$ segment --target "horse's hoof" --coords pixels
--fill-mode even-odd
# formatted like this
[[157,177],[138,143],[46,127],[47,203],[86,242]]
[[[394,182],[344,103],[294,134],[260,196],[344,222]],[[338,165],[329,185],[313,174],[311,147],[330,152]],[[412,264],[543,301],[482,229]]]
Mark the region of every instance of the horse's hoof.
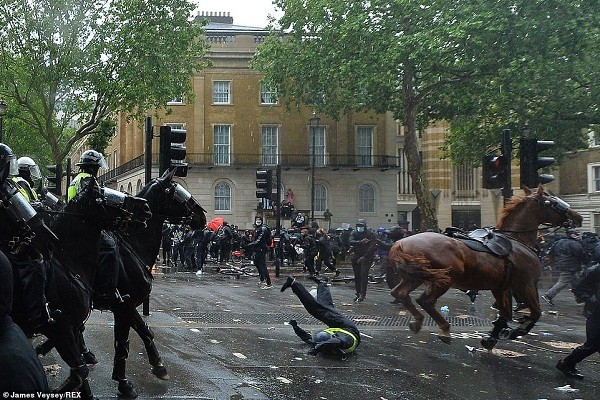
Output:
[[422,326],[422,322],[412,321],[409,324],[409,329],[414,333],[418,333],[421,329]]
[[438,336],[439,339],[443,342],[447,344],[450,344],[452,339],[450,334],[448,333],[439,333]]
[[486,350],[490,351],[494,348],[498,341],[498,340],[494,338],[489,337],[487,338],[481,339],[481,344]]
[[129,380],[125,379],[123,380],[119,380],[118,386],[119,396],[121,398],[127,398],[132,399],[138,397],[138,394],[133,384]]
[[167,368],[162,365],[157,365],[159,366],[152,366],[151,373],[161,380],[168,380],[171,378],[170,377],[166,369]]

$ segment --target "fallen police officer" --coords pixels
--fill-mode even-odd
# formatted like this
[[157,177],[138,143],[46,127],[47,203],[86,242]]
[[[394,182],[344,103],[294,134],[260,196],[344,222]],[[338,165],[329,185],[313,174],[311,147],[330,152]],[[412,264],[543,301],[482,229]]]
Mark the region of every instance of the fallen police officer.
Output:
[[324,279],[315,278],[314,280],[318,283],[317,292],[317,298],[313,297],[302,284],[289,276],[281,289],[282,292],[289,288],[295,293],[305,308],[311,315],[327,325],[328,328],[317,331],[312,335],[298,326],[296,320],[291,320],[289,323],[293,328],[296,334],[306,343],[310,344],[313,347],[309,350],[309,354],[315,355],[320,353],[324,355],[336,355],[345,358],[347,354],[351,353],[356,349],[360,342],[360,333],[355,323],[335,309],[330,291]]

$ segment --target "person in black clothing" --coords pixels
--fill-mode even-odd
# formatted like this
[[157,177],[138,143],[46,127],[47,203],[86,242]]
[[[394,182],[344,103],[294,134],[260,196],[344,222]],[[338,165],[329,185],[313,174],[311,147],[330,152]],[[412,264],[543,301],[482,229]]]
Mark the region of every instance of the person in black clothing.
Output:
[[315,267],[315,257],[318,251],[316,242],[314,238],[310,235],[307,228],[303,228],[301,231],[301,238],[300,247],[303,249],[305,258],[304,261],[304,270],[309,272],[309,276],[313,276],[317,274]]
[[194,233],[189,225],[185,225],[184,228],[183,242],[184,262],[185,270],[192,271],[196,272],[195,253],[193,234]]
[[219,263],[223,264],[229,261],[231,253],[232,247],[232,242],[234,234],[232,229],[230,225],[225,220],[222,227],[218,231],[217,237],[219,249]]
[[597,352],[600,352],[600,263],[587,268],[581,275],[574,277],[572,287],[577,303],[585,303],[584,308],[584,314],[586,318],[586,340],[584,344],[576,348],[566,357],[557,363],[556,368],[567,376],[583,380],[584,376],[577,370],[576,365],[587,357]]
[[165,222],[162,229],[162,253],[163,263],[165,266],[169,266],[171,262],[172,252],[172,244],[173,244],[171,236],[172,232],[172,228]]
[[325,280],[314,278],[318,283],[316,299],[310,294],[302,284],[289,276],[281,289],[281,293],[289,287],[299,299],[307,311],[314,317],[327,325],[327,329],[317,331],[312,335],[298,326],[296,320],[292,320],[288,323],[293,327],[295,333],[305,342],[312,346],[308,353],[315,355],[319,353],[327,355],[339,355],[343,357],[355,350],[360,343],[360,333],[355,323],[335,309],[330,291]]
[[368,228],[366,223],[363,219],[359,219],[356,225],[356,229],[350,234],[349,243],[353,251],[351,260],[353,269],[356,292],[355,302],[363,302],[366,296],[369,271],[374,259],[375,252],[377,248],[377,238],[375,232]]
[[9,315],[12,308],[13,290],[13,280],[12,269],[9,261],[4,254],[0,251],[0,391],[4,393],[17,392],[25,393],[42,392],[49,393],[48,382],[41,363],[34,349],[21,329],[14,323]]
[[315,268],[320,274],[321,270],[321,264],[325,264],[328,269],[335,272],[335,276],[339,276],[340,272],[332,263],[333,258],[333,254],[330,243],[330,239],[324,229],[318,229],[316,232],[316,243],[318,251],[318,256],[316,262]]
[[570,285],[571,280],[576,273],[581,271],[582,265],[586,263],[586,255],[580,242],[581,236],[577,230],[570,228],[567,232],[567,237],[559,240],[553,244],[549,254],[552,266],[560,271],[559,280],[540,297],[550,305],[554,307],[553,299],[560,291]]
[[253,236],[254,240],[246,246],[253,250],[253,261],[258,270],[261,284],[266,284],[260,289],[268,289],[273,288],[266,263],[266,256],[269,250],[270,234],[270,228],[263,223],[263,217],[259,215],[255,217],[255,228]]

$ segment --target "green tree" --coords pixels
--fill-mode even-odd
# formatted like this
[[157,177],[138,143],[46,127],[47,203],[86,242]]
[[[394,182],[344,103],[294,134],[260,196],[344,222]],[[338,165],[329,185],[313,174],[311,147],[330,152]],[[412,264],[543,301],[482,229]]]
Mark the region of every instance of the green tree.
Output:
[[[509,103],[512,107],[506,108],[510,95],[497,96],[498,88],[505,89],[504,82],[511,81],[525,95],[532,86],[539,86],[538,95],[544,94],[552,83],[553,72],[543,69],[544,63],[561,61],[555,58],[567,49],[567,43],[548,43],[549,38],[536,34],[536,39],[526,36],[536,32],[535,27],[547,23],[571,27],[573,34],[583,31],[578,23],[582,13],[577,4],[563,4],[559,1],[531,1],[437,0],[426,2],[411,0],[377,0],[348,2],[344,0],[276,0],[276,4],[284,13],[272,35],[259,50],[254,64],[276,88],[288,105],[312,103],[322,112],[334,117],[348,110],[375,110],[379,112],[390,112],[406,126],[405,152],[418,206],[423,216],[424,228],[438,228],[418,150],[417,131],[434,121],[444,119],[458,123],[465,134],[454,136],[447,149],[455,159],[465,157],[455,149],[468,149],[472,159],[480,160],[486,146],[498,142],[501,129],[490,135],[490,127],[503,127],[501,120],[512,116],[517,127],[532,122],[531,102]],[[521,73],[521,68],[529,62],[532,68],[516,78],[510,71]],[[558,19],[549,12],[558,9],[566,14]],[[478,134],[476,147],[469,147],[474,140],[470,134]],[[480,113],[491,105],[496,113]],[[535,71],[545,71],[541,77]],[[322,96],[309,96],[320,92]]]
[[87,0],[0,0],[0,42],[0,96],[20,108],[13,116],[28,128],[24,133],[40,135],[48,146],[54,163],[61,162],[76,142],[87,135],[97,132],[101,122],[113,117],[119,111],[137,118],[150,109],[162,109],[169,100],[183,95],[191,98],[192,91],[190,76],[204,65],[205,42],[199,39],[202,32],[202,24],[192,18],[191,13],[195,6],[189,0],[141,0],[119,1]]

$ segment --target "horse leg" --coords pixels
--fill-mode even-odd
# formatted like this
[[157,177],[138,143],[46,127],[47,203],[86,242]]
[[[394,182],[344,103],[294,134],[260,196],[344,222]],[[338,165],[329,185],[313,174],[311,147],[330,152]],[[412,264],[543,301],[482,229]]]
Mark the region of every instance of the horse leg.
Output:
[[511,330],[509,337],[512,340],[525,335],[530,331],[539,319],[541,315],[541,306],[540,308],[538,293],[536,285],[533,284],[527,287],[526,287],[524,291],[517,294],[528,307],[530,311],[530,315],[524,317],[520,322],[522,323],[515,329]]
[[154,335],[149,326],[148,326],[135,308],[131,307],[130,312],[131,317],[130,322],[132,327],[143,341],[147,354],[149,362],[152,367],[152,373],[160,379],[169,380],[170,378],[166,369],[162,362],[162,360],[154,341]]
[[507,290],[491,290],[495,300],[495,303],[499,310],[499,316],[493,323],[493,329],[488,334],[488,338],[482,338],[481,341],[482,346],[488,350],[492,350],[497,343],[502,332],[505,332],[509,329],[508,322],[510,315],[510,308],[508,294]]
[[72,327],[63,325],[59,327],[51,327],[44,333],[55,346],[57,351],[61,357],[70,367],[70,376],[54,391],[58,393],[80,392],[83,399],[94,399],[88,380],[89,370],[83,359]]
[[437,311],[435,305],[439,297],[440,297],[449,289],[449,285],[440,286],[428,283],[425,290],[422,294],[416,301],[434,320],[437,323],[441,330],[438,334],[438,338],[448,345],[451,342],[450,325],[446,319]]
[[414,305],[409,294],[423,283],[420,281],[411,281],[403,279],[391,290],[391,295],[402,302],[403,306],[412,314],[414,321],[409,322],[409,327],[412,332],[417,333],[420,331],[424,318],[424,316]]
[[129,337],[130,327],[127,313],[123,303],[112,308],[115,323],[114,328],[114,342],[115,350],[112,379],[118,382],[118,390],[122,398],[136,398],[138,394],[132,382],[127,379],[126,372],[126,363],[129,351]]
[[75,330],[74,334],[82,354],[84,360],[86,364],[91,365],[97,364],[98,360],[95,355],[87,346],[85,342],[83,334],[84,330],[84,326],[82,326]]

